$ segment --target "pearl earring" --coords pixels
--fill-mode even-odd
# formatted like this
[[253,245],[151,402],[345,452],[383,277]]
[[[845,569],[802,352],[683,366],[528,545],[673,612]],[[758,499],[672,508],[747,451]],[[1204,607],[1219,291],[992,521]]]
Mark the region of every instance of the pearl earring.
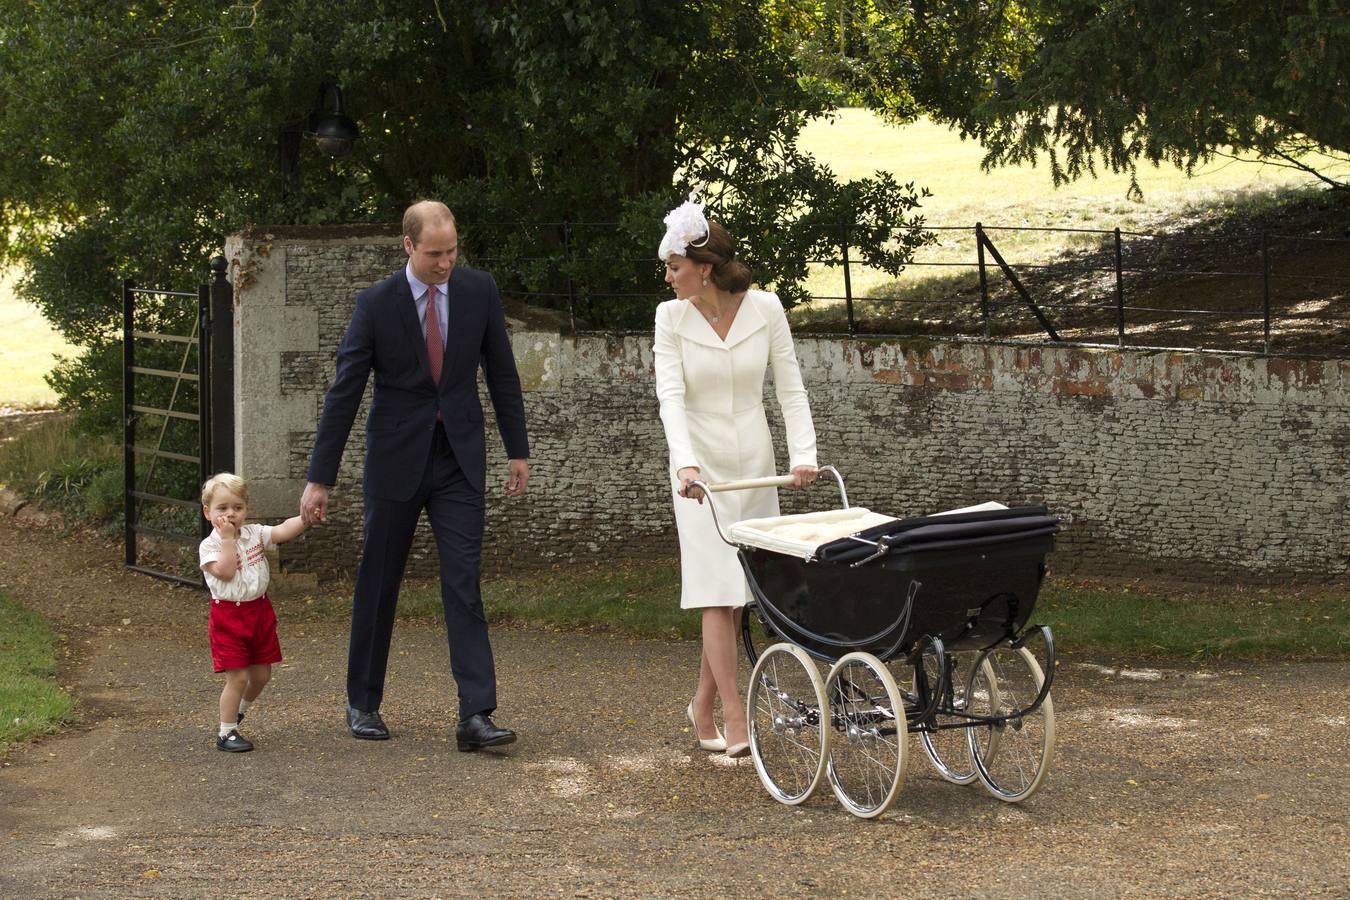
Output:
[[702,286],[706,287],[709,283],[707,278],[703,278],[702,281]]

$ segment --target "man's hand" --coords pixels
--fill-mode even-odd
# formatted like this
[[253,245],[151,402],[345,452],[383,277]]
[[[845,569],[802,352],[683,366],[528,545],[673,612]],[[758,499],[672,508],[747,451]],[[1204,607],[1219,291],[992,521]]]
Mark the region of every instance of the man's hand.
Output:
[[522,496],[526,491],[529,475],[528,461],[524,459],[510,459],[508,467],[508,478],[505,484],[505,492],[508,497]]
[[325,521],[330,489],[325,485],[311,482],[306,485],[300,501],[299,514],[306,526],[312,526]]

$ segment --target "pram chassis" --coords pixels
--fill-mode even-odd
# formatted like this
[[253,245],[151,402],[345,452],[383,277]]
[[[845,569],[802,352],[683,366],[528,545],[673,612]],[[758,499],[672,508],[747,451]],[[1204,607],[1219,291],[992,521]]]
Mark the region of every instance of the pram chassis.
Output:
[[[1044,556],[1054,545],[1050,534],[901,553],[883,541],[866,541],[875,551],[862,560],[846,564],[799,558],[733,541],[723,529],[710,495],[708,502],[720,537],[736,549],[753,598],[742,620],[742,639],[753,668],[747,699],[752,755],[760,780],[778,801],[791,804],[803,802],[826,776],[840,802],[856,816],[870,817],[882,814],[902,787],[908,759],[907,734],[918,735],[928,758],[943,779],[962,785],[978,780],[997,798],[1014,803],[1034,794],[1048,770],[1054,743],[1052,688],[1056,652],[1049,627],[1028,623],[1045,570]],[[791,485],[792,475],[717,484],[695,481],[706,493]],[[774,643],[759,652],[751,620],[757,621]],[[843,477],[832,465],[824,468],[838,484],[843,509],[849,508]],[[1026,646],[1038,636],[1038,655]],[[817,664],[829,667],[823,681]],[[894,667],[908,670],[897,680]]]

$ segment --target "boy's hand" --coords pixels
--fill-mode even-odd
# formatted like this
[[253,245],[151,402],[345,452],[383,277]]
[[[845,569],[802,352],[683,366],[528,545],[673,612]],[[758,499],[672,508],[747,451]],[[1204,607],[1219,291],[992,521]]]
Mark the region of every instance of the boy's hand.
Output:
[[220,514],[212,523],[223,540],[234,540],[237,536],[237,532],[234,526],[230,521],[227,514]]

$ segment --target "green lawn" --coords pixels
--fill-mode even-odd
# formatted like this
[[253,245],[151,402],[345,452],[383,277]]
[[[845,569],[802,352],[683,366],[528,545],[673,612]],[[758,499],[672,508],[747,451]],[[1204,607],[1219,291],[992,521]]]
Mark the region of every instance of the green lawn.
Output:
[[1282,658],[1350,658],[1350,603],[1345,596],[1328,593],[1295,596],[1268,591],[1234,589],[1221,596],[1198,596],[1076,587],[1053,583],[1044,588],[1035,618],[1052,626],[1057,644],[1072,653],[1113,654],[1195,659]]
[[[900,182],[914,181],[917,187],[928,187],[934,196],[925,201],[924,211],[932,225],[971,225],[978,220],[997,225],[1069,225],[1074,222],[1136,224],[1181,199],[1206,199],[1311,182],[1311,176],[1277,166],[1219,160],[1197,171],[1193,179],[1173,167],[1144,167],[1139,174],[1144,197],[1142,204],[1127,200],[1128,176],[1102,173],[1097,179],[1084,179],[1055,190],[1051,183],[1048,166],[1001,168],[982,174],[979,166],[985,150],[975,142],[961,140],[956,132],[923,119],[906,126],[889,125],[865,109],[844,109],[831,121],[814,121],[803,133],[800,146],[828,165],[841,180],[867,177],[879,170],[890,171]],[[1031,221],[1033,213],[1050,221]]]
[[[994,226],[1171,232],[1196,219],[1212,217],[1243,203],[1258,202],[1280,191],[1314,184],[1310,175],[1274,165],[1217,160],[1190,176],[1172,167],[1145,167],[1138,173],[1143,200],[1128,200],[1129,177],[1107,173],[1054,189],[1047,164],[980,171],[984,149],[947,128],[922,120],[903,127],[888,125],[867,110],[845,108],[831,121],[815,121],[804,131],[800,146],[830,167],[840,180],[865,178],[882,169],[931,192],[920,210],[928,226],[960,226],[960,231],[937,230],[939,242],[918,252],[915,263],[975,263],[974,223]],[[916,299],[957,294],[976,298],[978,281],[973,269],[913,265],[898,278],[854,264],[851,269],[853,295]],[[991,238],[1011,265],[1046,262],[1065,249],[1096,243],[1100,238],[1056,232],[993,232]],[[817,265],[807,285],[817,297],[843,294],[843,277],[838,266]],[[819,300],[791,312],[795,322],[807,321],[843,304]]]
[[0,593],[0,755],[4,754],[11,744],[39,735],[50,733],[71,716],[72,700],[54,680],[55,668],[52,633],[41,617],[20,607],[4,595]]
[[50,407],[56,403],[56,396],[43,378],[52,369],[57,356],[73,354],[74,349],[67,344],[34,307],[19,300],[13,293],[17,273],[0,271],[0,406]]

